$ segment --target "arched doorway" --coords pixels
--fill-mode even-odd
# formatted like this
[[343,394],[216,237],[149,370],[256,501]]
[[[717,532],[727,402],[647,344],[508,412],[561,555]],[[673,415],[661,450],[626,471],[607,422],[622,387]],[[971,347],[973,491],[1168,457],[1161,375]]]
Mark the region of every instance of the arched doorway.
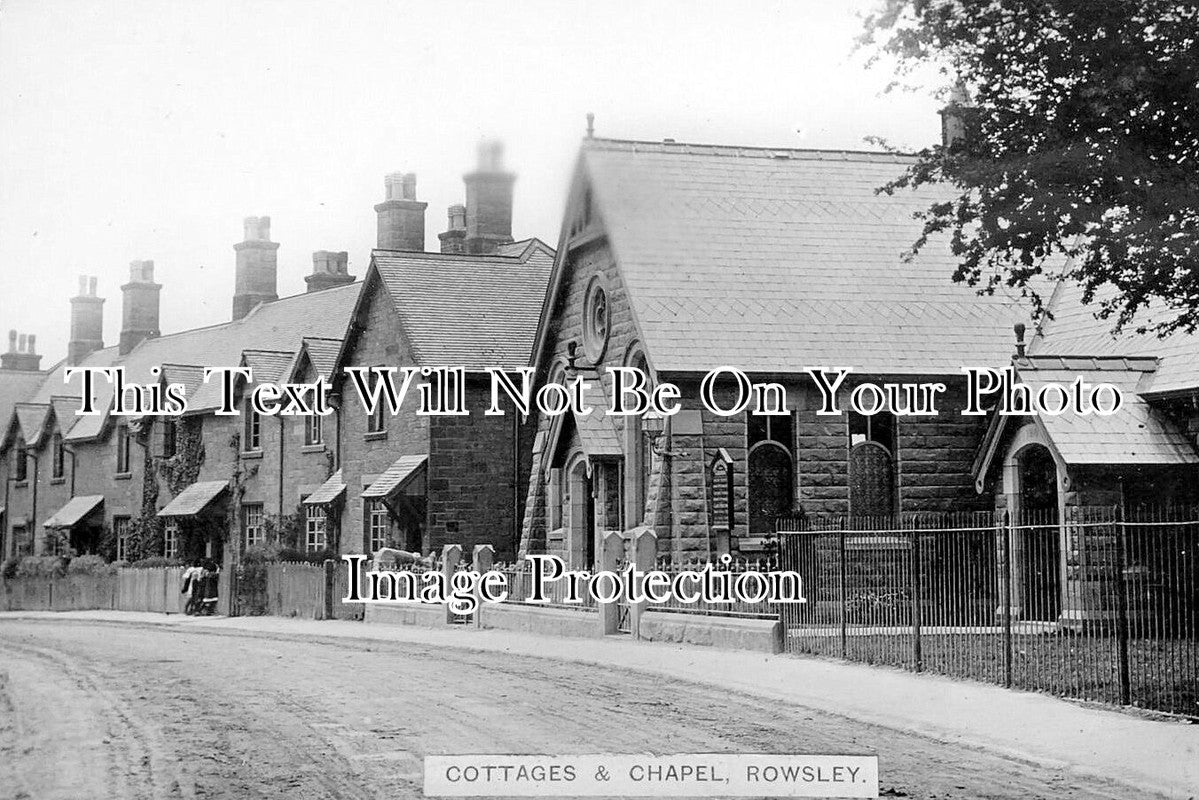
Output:
[[1020,602],[1025,620],[1056,621],[1061,613],[1061,541],[1058,490],[1058,466],[1051,452],[1043,444],[1029,444],[1016,454],[1016,472],[1018,483],[1019,560],[1016,565],[1020,571]]
[[576,569],[590,569],[594,567],[596,554],[595,543],[595,512],[592,482],[586,457],[580,453],[570,459],[563,473],[564,481],[562,500],[568,530],[567,549],[569,556],[569,567]]

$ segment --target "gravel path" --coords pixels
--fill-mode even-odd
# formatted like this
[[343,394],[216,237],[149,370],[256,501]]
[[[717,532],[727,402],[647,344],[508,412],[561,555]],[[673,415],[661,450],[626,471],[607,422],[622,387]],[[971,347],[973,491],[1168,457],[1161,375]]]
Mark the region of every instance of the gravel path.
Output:
[[58,621],[0,620],[0,797],[45,800],[60,798],[419,798],[423,755],[450,753],[603,752],[765,752],[879,754],[882,796],[922,798],[1123,798],[1127,790],[978,751],[802,708],[623,670],[529,658],[405,644]]

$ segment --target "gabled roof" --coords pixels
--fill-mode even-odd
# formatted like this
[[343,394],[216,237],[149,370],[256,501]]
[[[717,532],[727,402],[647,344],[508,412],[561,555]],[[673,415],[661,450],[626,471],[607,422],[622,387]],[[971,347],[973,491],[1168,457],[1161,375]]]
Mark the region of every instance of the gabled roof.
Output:
[[283,351],[248,349],[242,353],[242,363],[251,368],[254,382],[279,382],[285,380],[289,375],[296,353],[291,351]]
[[[301,351],[311,364],[317,375],[324,378],[328,381],[332,378],[336,365],[337,356],[342,344],[342,339],[304,337]],[[297,359],[297,366],[301,360]]]
[[706,371],[726,363],[753,372],[788,372],[816,366],[845,366],[876,374],[959,374],[962,365],[1003,365],[1009,360],[1012,324],[1029,316],[1015,299],[1000,296],[984,297],[950,279],[958,263],[943,240],[931,240],[917,259],[907,263],[902,256],[921,233],[921,223],[912,216],[937,198],[928,190],[878,194],[875,190],[901,174],[912,158],[884,153],[746,148],[591,139],[584,141],[577,180],[588,181],[654,367],[665,371]]
[[47,372],[39,371],[9,370],[0,370],[0,423],[6,431],[17,403],[33,400],[38,390],[47,378]]
[[491,255],[467,255],[374,250],[370,271],[377,275],[392,302],[405,335],[419,365],[463,367],[473,371],[487,368],[518,369],[528,364],[554,255],[546,247],[527,245],[519,257]]
[[[1035,357],[1016,360],[1018,378],[1035,392],[1051,382],[1067,386],[1080,378],[1089,384],[1110,383],[1121,391],[1123,406],[1112,415],[1081,414],[1070,411],[1055,415],[1039,414],[1033,420],[1044,432],[1052,448],[1064,463],[1071,465],[1178,465],[1199,464],[1199,454],[1191,440],[1159,409],[1146,402],[1138,393],[1138,388],[1153,377],[1155,365],[1146,359],[1101,358],[1091,359],[1092,367],[1079,366],[1080,359]],[[995,414],[972,469],[977,491],[982,492],[983,481],[997,455],[1009,417]]]
[[20,426],[22,435],[27,445],[32,448],[38,448],[51,416],[52,406],[48,403],[18,403],[15,407],[15,415]]
[[1090,305],[1082,303],[1083,291],[1078,285],[1062,281],[1054,292],[1049,305],[1053,317],[1044,324],[1041,336],[1033,341],[1029,351],[1038,354],[1104,356],[1157,357],[1159,364],[1151,384],[1143,387],[1145,395],[1164,395],[1199,390],[1199,336],[1178,331],[1162,340],[1151,334],[1136,334],[1136,321],[1118,336],[1111,333],[1115,319],[1100,320],[1095,317],[1101,301],[1111,295],[1102,291]]

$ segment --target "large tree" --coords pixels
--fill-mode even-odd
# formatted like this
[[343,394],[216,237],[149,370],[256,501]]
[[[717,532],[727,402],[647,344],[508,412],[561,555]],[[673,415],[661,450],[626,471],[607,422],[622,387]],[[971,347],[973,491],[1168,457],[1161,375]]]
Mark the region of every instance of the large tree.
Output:
[[918,161],[887,192],[934,182],[955,186],[952,200],[933,204],[924,215],[924,233],[912,249],[917,252],[932,234],[948,232],[960,264],[953,278],[989,292],[1006,285],[1030,296],[1039,315],[1044,298],[1035,291],[1045,275],[1079,281],[1086,297],[1115,328],[1131,327],[1160,334],[1199,327],[1199,11],[1194,4],[1157,0],[888,0],[867,19],[863,42],[877,55],[895,56],[900,77],[935,66],[949,85],[958,83],[970,97],[965,137],[949,148],[938,144],[919,153]]

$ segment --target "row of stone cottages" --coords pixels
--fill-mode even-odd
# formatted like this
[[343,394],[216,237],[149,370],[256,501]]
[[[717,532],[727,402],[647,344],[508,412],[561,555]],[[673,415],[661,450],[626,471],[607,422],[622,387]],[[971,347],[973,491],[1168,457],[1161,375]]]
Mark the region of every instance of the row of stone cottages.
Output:
[[[954,262],[947,246],[928,245],[914,261],[901,256],[919,231],[912,214],[930,201],[928,192],[877,194],[909,161],[892,154],[636,142],[587,138],[576,163],[556,254],[537,240],[511,241],[512,178],[491,149],[466,179],[466,206],[452,208],[440,253],[424,253],[424,211],[410,178],[388,178],[388,198],[378,206],[379,240],[364,281],[352,284],[339,254],[317,254],[308,295],[274,300],[275,248],[264,225],[251,221],[238,251],[238,282],[232,323],[157,337],[157,286],[142,262],[124,291],[128,343],[103,349],[92,317],[101,303],[89,288],[73,299],[72,363],[125,365],[134,381],[161,365],[162,379],[189,385],[191,413],[177,422],[70,417],[74,401],[58,367],[47,373],[11,369],[37,357],[12,346],[3,374],[5,401],[12,410],[5,440],[5,553],[37,552],[68,544],[79,552],[104,546],[127,558],[135,534],[173,554],[251,547],[282,526],[298,548],[356,552],[387,544],[426,551],[448,543],[492,543],[503,558],[519,552],[557,552],[576,566],[592,561],[599,532],[648,525],[658,533],[660,553],[679,559],[721,552],[758,552],[777,515],[795,511],[864,515],[1005,507],[1015,509],[1194,498],[1199,361],[1190,338],[1112,337],[1069,286],[1053,292],[1053,318],[1014,359],[1012,326],[1027,316],[1021,303],[950,283]],[[684,411],[668,418],[367,415],[341,381],[342,366],[414,365],[514,368],[532,363],[540,382],[580,373],[606,388],[613,365],[634,365],[682,387]],[[962,366],[1009,366],[1027,383],[1082,378],[1122,386],[1127,406],[1116,416],[964,417]],[[213,391],[197,379],[202,366],[230,361],[230,353],[263,380],[332,375],[341,407],[323,422],[215,416]],[[853,366],[855,380],[939,380],[950,386],[938,417],[819,416],[806,368]],[[698,403],[700,376],[723,364],[788,387],[791,415],[715,417]],[[470,408],[483,408],[481,379],[470,382]],[[142,324],[141,299],[154,300],[154,325]]]

